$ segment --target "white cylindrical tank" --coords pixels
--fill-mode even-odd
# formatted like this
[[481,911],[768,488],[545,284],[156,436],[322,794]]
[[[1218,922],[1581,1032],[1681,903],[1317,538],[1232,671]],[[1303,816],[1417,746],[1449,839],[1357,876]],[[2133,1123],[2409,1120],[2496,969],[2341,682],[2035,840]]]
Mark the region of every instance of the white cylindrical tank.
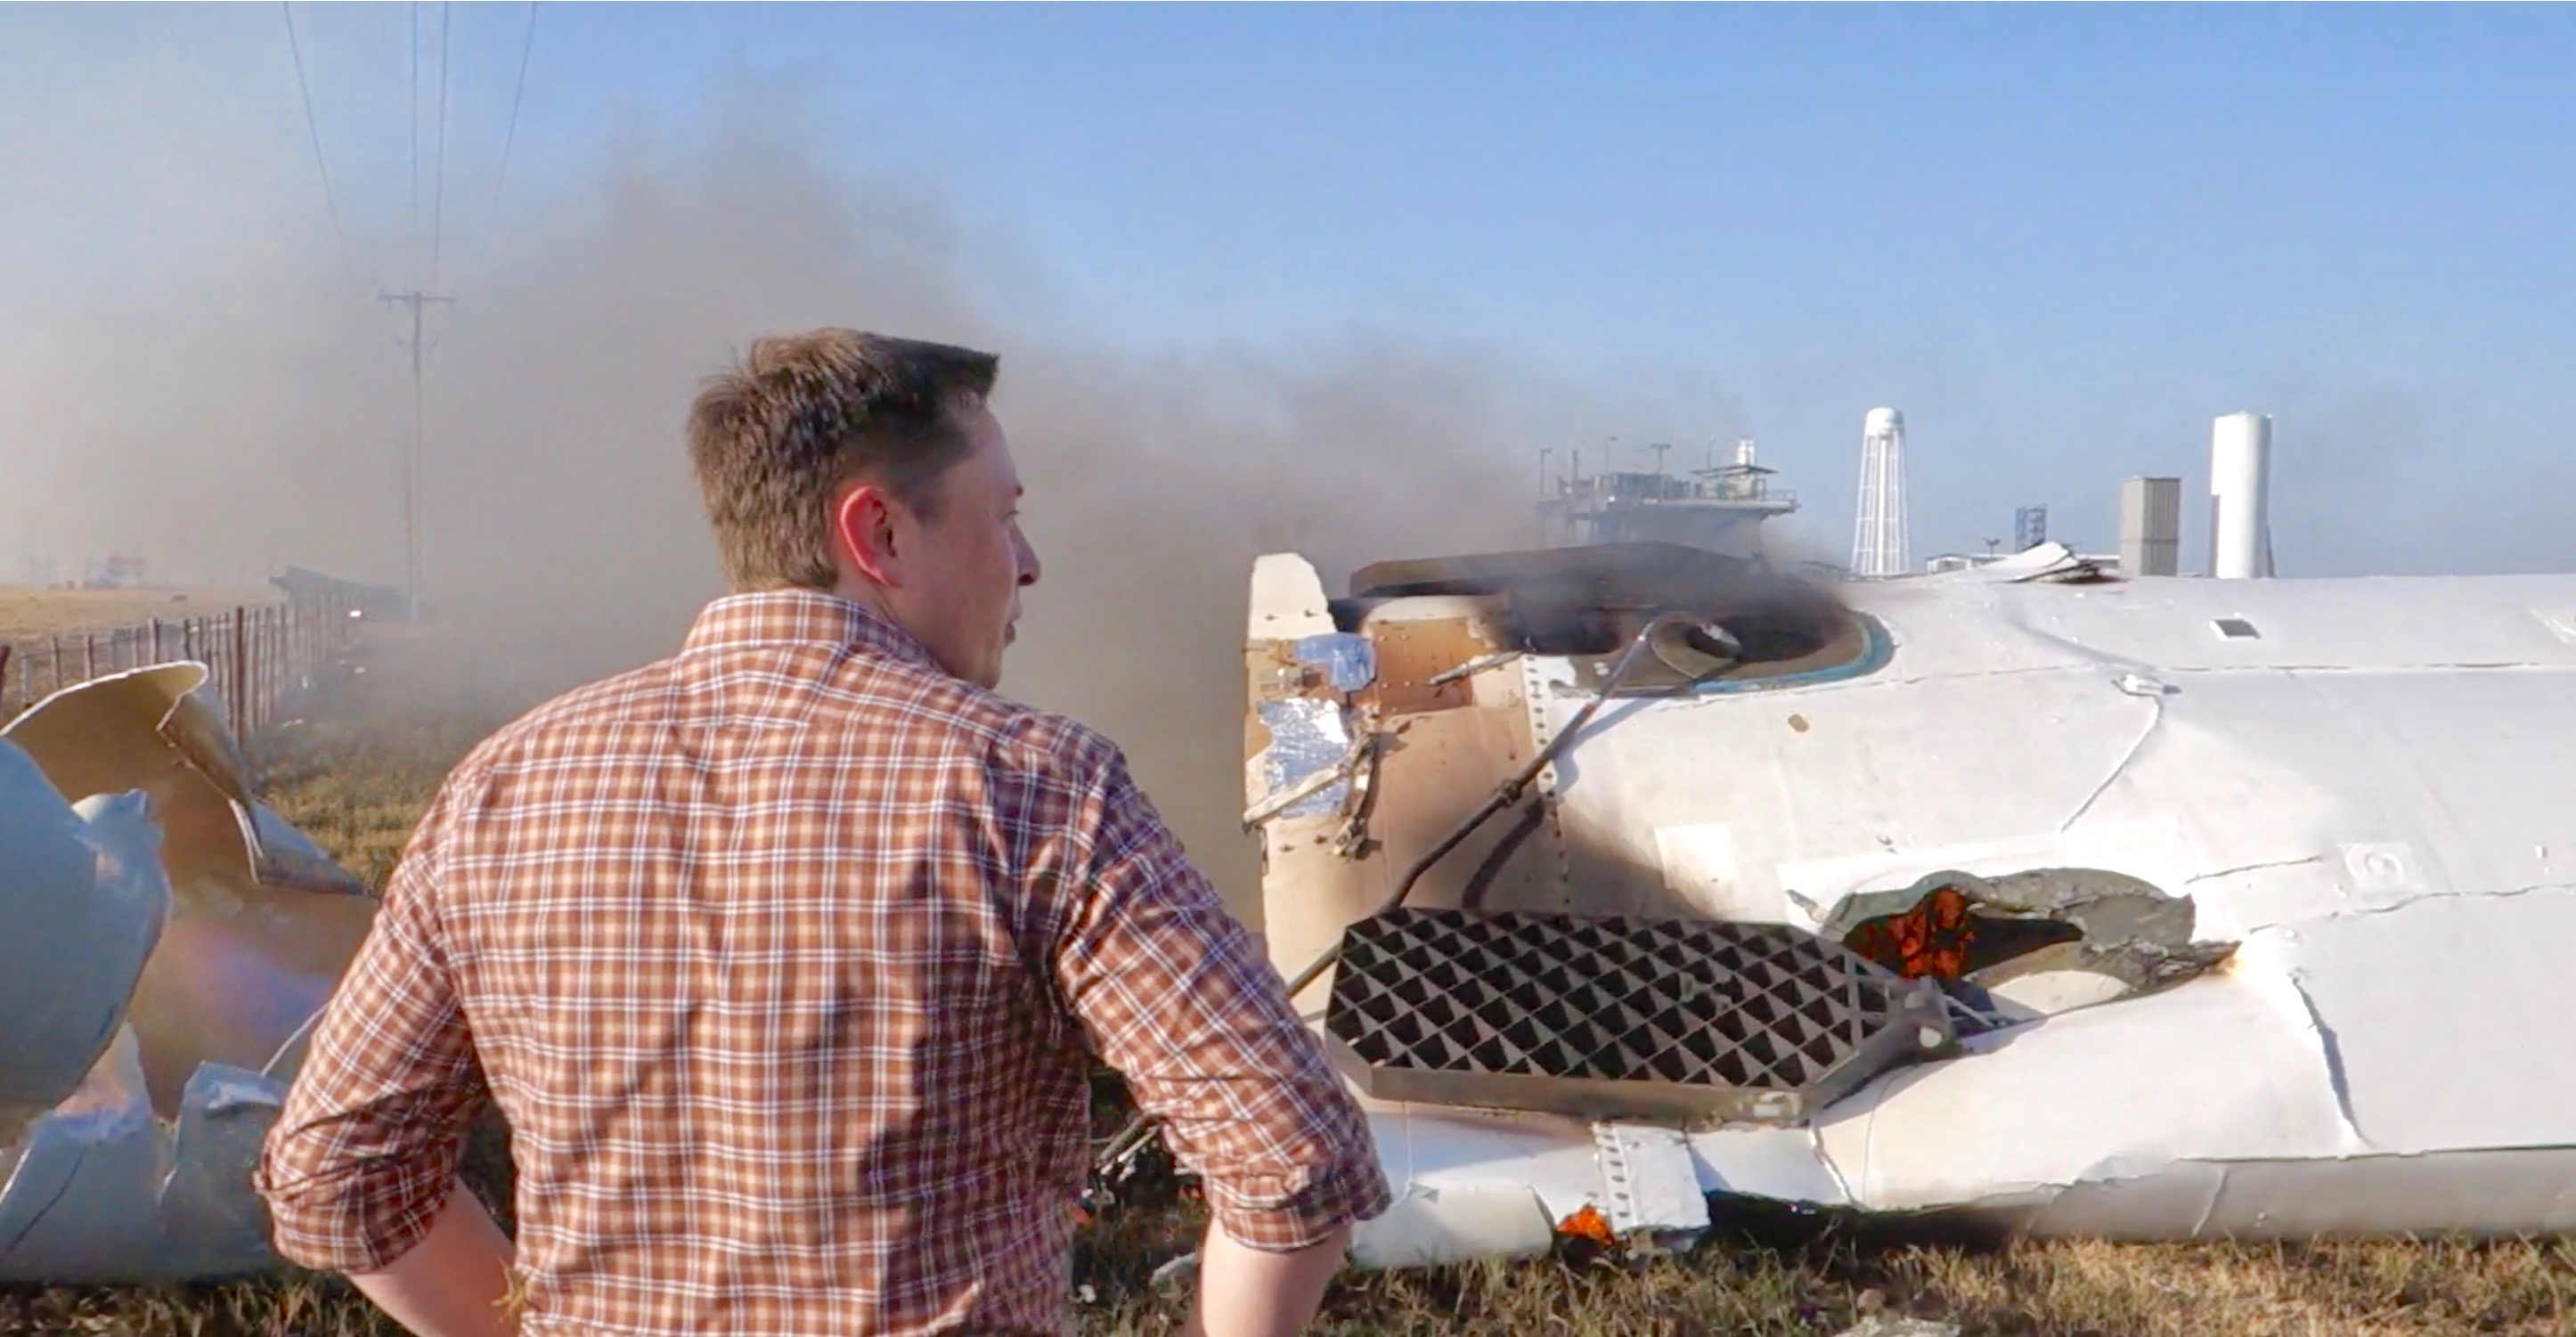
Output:
[[1736,466],[1743,468],[1757,467],[1757,456],[1755,440],[1749,437],[1740,438],[1736,444],[1735,461]]
[[2213,427],[2211,465],[2211,575],[2221,578],[2255,578],[2273,575],[2268,525],[2268,495],[2272,420],[2256,413],[2240,412],[2216,418]]
[[1865,417],[1865,435],[1901,433],[1905,424],[1901,410],[1890,408],[1878,408],[1869,411]]

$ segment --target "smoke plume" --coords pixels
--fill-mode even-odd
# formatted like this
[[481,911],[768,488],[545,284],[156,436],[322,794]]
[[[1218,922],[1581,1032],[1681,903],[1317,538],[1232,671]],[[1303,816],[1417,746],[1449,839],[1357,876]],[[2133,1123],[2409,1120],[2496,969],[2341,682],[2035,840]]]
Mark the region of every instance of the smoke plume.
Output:
[[[780,118],[738,113],[699,137],[631,132],[587,179],[556,184],[432,317],[424,523],[426,588],[485,688],[517,704],[669,651],[719,578],[681,446],[681,421],[698,382],[755,337],[832,323],[973,344],[1002,354],[1001,413],[1030,488],[1026,524],[1048,573],[1033,591],[1003,689],[1099,726],[1127,748],[1140,779],[1240,912],[1258,913],[1251,847],[1239,832],[1243,615],[1250,559],[1265,550],[1304,550],[1334,579],[1369,559],[1526,545],[1537,448],[1597,429],[1604,408],[1541,368],[1485,348],[1427,348],[1366,334],[1304,348],[1211,348],[1140,357],[1012,327],[978,298],[983,273],[1014,271],[1016,256],[976,254],[939,200],[901,185],[842,180]],[[411,414],[395,316],[314,256],[217,254],[183,289],[74,307],[43,331],[42,374],[23,378],[14,445],[47,480],[42,506],[15,489],[0,522],[67,551],[138,550],[163,578],[208,579],[288,561],[380,580],[399,573],[398,449]]]

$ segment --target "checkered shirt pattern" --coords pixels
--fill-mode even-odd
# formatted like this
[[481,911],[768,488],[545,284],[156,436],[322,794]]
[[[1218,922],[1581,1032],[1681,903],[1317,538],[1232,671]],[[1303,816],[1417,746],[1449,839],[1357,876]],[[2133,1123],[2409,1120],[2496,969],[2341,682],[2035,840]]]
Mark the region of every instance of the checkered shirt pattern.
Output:
[[851,603],[814,591],[733,595],[707,607],[678,656],[560,697],[487,740],[449,778],[411,841],[372,930],[326,1011],[258,1170],[282,1254],[311,1268],[373,1271],[415,1244],[456,1182],[460,1127],[487,1088],[512,1126],[525,1332],[812,1337],[951,1331],[1063,1331],[1068,1324],[1071,1205],[1087,1164],[1087,1052],[1118,1068],[1204,1183],[1226,1233],[1256,1249],[1293,1250],[1385,1209],[1389,1195],[1362,1116],[1285,999],[1280,979],[1179,848],[1104,738],[946,675],[908,635]]

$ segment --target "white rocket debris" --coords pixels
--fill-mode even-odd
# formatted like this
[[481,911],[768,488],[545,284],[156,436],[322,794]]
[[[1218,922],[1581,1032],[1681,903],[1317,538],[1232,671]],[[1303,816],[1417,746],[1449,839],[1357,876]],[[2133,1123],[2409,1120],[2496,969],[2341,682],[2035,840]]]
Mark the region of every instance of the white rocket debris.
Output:
[[[2576,1229],[2576,1056],[2557,1040],[2576,993],[2562,953],[2576,926],[2576,576],[2231,582],[2107,579],[2053,545],[1976,571],[1851,586],[1838,628],[1775,637],[1747,664],[1696,683],[1668,681],[1604,709],[1521,807],[1498,817],[1425,876],[1411,906],[1777,924],[1862,946],[1863,922],[1936,954],[1933,889],[1952,887],[1970,935],[1953,989],[1993,1025],[1945,1058],[1898,1067],[1797,1122],[1669,1126],[1658,1139],[1556,1113],[1370,1100],[1368,1110],[1400,1207],[1360,1233],[1361,1260],[1379,1265],[1527,1251],[1540,1243],[1488,1223],[1599,1211],[1623,1229],[1682,1229],[1707,1219],[1702,1192],[1875,1212],[1957,1212],[2039,1233],[2148,1238]],[[1353,737],[1381,737],[1368,810],[1283,814],[1264,825],[1266,928],[1276,964],[1293,974],[1382,901],[1402,871],[1579,710],[1618,631],[1680,601],[1754,643],[1805,612],[1762,608],[1763,584],[1690,556],[1583,585],[1587,549],[1371,568],[1336,602],[1295,556],[1263,557],[1249,630],[1256,752],[1262,701],[1336,702]],[[1332,629],[1371,638],[1378,680],[1347,694],[1296,668],[1283,640]],[[1518,648],[1520,669],[1431,681],[1459,665]],[[1320,1022],[1333,995],[1328,974],[1299,998]]]
[[95,1281],[201,1277],[273,1267],[266,1212],[248,1179],[299,1056],[293,1043],[333,986],[373,916],[373,898],[301,835],[249,796],[247,769],[195,663],[146,668],[71,687],[37,704],[0,733],[0,1018],[0,1281]]
[[[2576,1229],[2576,1055],[2556,1041],[2576,987],[2560,956],[2576,921],[2576,577],[2118,582],[2053,546],[1970,571],[1852,586],[1854,606],[1732,560],[1658,544],[1372,567],[1337,601],[1298,557],[1262,558],[1250,621],[1248,806],[1265,840],[1265,933],[1282,971],[1296,974],[1424,867],[1408,903],[1426,913],[1645,924],[1724,921],[1835,954],[1841,971],[1940,979],[1953,1024],[1908,1026],[1891,1047],[1862,1032],[1912,1014],[1835,1015],[1808,1058],[1770,1051],[1774,1067],[1913,1055],[1846,1094],[1732,1103],[1741,1121],[1688,1123],[1374,1099],[1364,1102],[1400,1201],[1356,1240],[1360,1261],[1382,1266],[1542,1251],[1569,1218],[1647,1236],[1705,1228],[1714,1194],[1874,1212],[1958,1212],[2039,1233],[2151,1238]],[[57,693],[0,732],[0,1280],[99,1280],[214,1275],[273,1263],[248,1170],[315,1013],[371,921],[373,900],[247,790],[246,769],[194,665],[162,665]],[[1730,639],[1672,646],[1566,741],[1634,630],[1665,609],[1715,623]],[[1575,1024],[1543,972],[1493,1023],[1503,1043]],[[1796,1011],[1819,984],[1737,969],[1748,1013]],[[1468,829],[1504,779],[1545,758],[1523,797]],[[1643,1070],[1574,1075],[1575,1094],[1657,1081]],[[1328,970],[1299,995],[1320,1022],[1337,994]],[[1729,1040],[1755,1056],[1801,1034],[1787,1027]]]

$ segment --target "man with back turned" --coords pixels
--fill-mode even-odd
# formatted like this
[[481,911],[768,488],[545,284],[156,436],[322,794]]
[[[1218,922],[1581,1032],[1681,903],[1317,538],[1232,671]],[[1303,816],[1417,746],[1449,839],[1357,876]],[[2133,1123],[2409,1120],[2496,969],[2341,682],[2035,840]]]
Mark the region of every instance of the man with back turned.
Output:
[[[411,841],[371,933],[325,1013],[260,1168],[283,1254],[339,1272],[422,1337],[474,1334],[872,1334],[1065,1330],[1072,1199],[1086,1165],[1087,1057],[1116,1067],[1206,1185],[1212,1212],[1193,1327],[1214,1337],[1291,1332],[1310,1316],[1356,1222],[1388,1201],[1364,1123],[1262,959],[1097,734],[993,692],[1037,559],[1018,527],[1021,490],[1004,432],[987,405],[997,361],[984,353],[836,329],[760,342],[693,405],[688,445],[732,590],[702,611],[678,655],[559,697],[485,741],[449,777]],[[456,1178],[459,1126],[488,1088],[512,1125],[519,1227],[515,1247]]]

